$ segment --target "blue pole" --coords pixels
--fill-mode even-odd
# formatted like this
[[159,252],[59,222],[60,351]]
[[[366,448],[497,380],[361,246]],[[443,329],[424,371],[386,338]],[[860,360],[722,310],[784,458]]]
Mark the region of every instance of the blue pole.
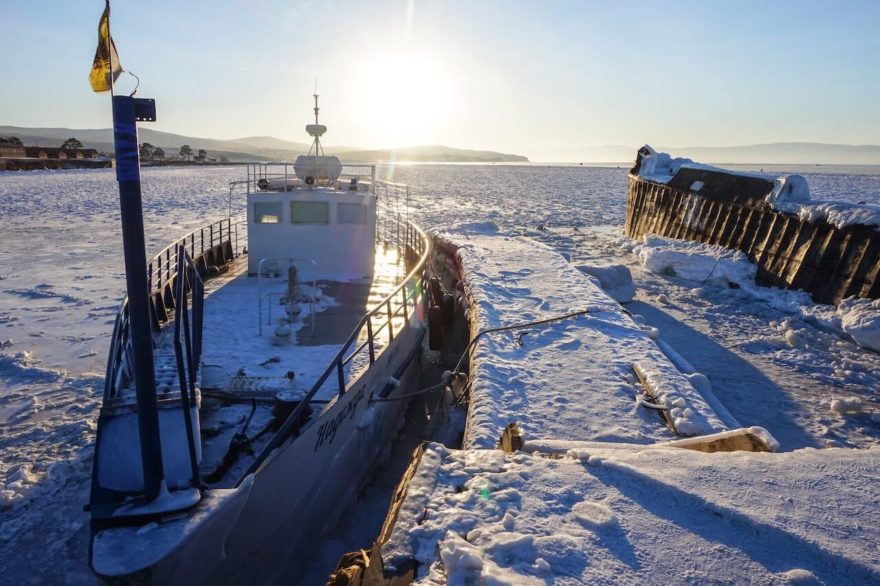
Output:
[[115,95],[112,99],[117,180],[119,185],[121,218],[128,301],[128,309],[141,455],[142,460],[145,498],[150,502],[158,496],[164,475],[159,430],[158,408],[155,381],[152,333],[139,168],[139,154],[136,121],[141,120],[155,120],[155,101]]

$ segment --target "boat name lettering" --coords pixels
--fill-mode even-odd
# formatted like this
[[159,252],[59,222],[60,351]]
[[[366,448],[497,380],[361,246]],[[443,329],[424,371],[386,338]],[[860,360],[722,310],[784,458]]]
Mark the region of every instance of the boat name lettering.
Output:
[[332,419],[322,424],[318,429],[316,443],[313,451],[317,451],[322,446],[326,440],[328,445],[332,444],[335,438],[336,433],[340,425],[346,418],[351,419],[364,396],[366,388],[362,386],[357,392],[353,399],[347,403],[345,407]]

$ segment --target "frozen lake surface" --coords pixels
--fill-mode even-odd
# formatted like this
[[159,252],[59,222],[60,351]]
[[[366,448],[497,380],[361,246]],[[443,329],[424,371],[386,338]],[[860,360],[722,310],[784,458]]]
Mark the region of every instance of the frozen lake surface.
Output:
[[[110,333],[124,286],[115,173],[108,170],[0,173],[0,217],[5,221],[0,238],[0,508],[0,570],[10,583],[92,583],[85,563],[87,523],[82,507],[87,501],[92,442]],[[588,166],[414,165],[383,169],[388,179],[411,185],[412,214],[426,228],[465,222],[493,222],[501,228],[543,241],[576,261],[624,263],[633,271],[638,295],[628,309],[660,329],[661,337],[712,380],[717,395],[733,414],[770,429],[785,450],[827,446],[866,447],[880,440],[880,356],[810,324],[799,311],[788,311],[739,290],[650,273],[614,241],[625,216],[626,169]],[[244,177],[243,167],[144,169],[143,180],[148,255],[194,228],[227,216],[228,182]],[[880,167],[773,167],[772,173],[799,172],[807,178],[814,198],[880,205]],[[850,415],[830,408],[832,399],[861,398],[868,407]],[[233,203],[233,213],[243,210],[241,195]]]

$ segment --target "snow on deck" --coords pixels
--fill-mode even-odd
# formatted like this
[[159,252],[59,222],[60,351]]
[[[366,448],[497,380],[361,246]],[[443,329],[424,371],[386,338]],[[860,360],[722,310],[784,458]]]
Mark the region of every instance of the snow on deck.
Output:
[[497,450],[449,450],[435,443],[426,447],[382,556],[386,569],[417,560],[416,584],[460,584],[481,583],[526,585],[596,583],[804,583],[847,584],[875,582],[880,574],[880,511],[875,504],[880,501],[880,449],[804,449],[783,454],[743,452],[709,454],[667,447],[586,442],[560,459],[525,453],[506,454]]
[[[350,282],[317,282],[317,292],[313,291],[311,278],[306,271],[299,287],[302,297],[315,297],[313,305],[300,300],[302,312],[291,325],[292,333],[290,343],[283,345],[273,345],[274,332],[285,312],[280,300],[286,291],[286,278],[263,278],[262,315],[259,304],[260,286],[257,276],[248,276],[241,266],[236,274],[209,280],[204,317],[202,367],[202,375],[206,385],[225,389],[233,378],[240,374],[256,379],[265,379],[270,386],[284,380],[290,371],[294,372],[291,392],[304,394],[324,371],[364,314],[376,305],[394,289],[405,276],[404,264],[394,251],[379,249],[376,253],[374,276]],[[324,290],[338,292],[338,298],[325,294]],[[314,332],[310,330],[313,310],[315,314]],[[379,337],[377,347],[383,346],[385,342]],[[260,315],[262,316],[262,336],[260,332]],[[382,332],[377,320],[377,334]]]
[[[313,297],[314,303],[300,299],[301,313],[291,326],[289,342],[280,346],[273,343],[275,329],[285,312],[280,300],[287,290],[286,270],[282,277],[262,279],[262,315],[260,311],[260,283],[257,277],[246,274],[246,262],[241,262],[228,273],[207,281],[203,332],[204,340],[200,374],[203,388],[228,393],[230,397],[237,397],[237,402],[204,400],[200,413],[202,429],[207,432],[202,438],[202,474],[213,486],[226,486],[230,479],[239,479],[253,460],[253,453],[241,454],[225,472],[223,465],[235,433],[247,430],[254,436],[253,452],[257,453],[272,437],[262,433],[276,421],[272,402],[251,403],[250,398],[283,396],[287,401],[299,400],[307,394],[337,354],[365,313],[380,303],[406,276],[405,264],[393,249],[376,250],[373,277],[344,282],[311,281],[308,272],[304,272],[299,288],[301,298]],[[324,408],[339,395],[336,376],[329,379],[314,397]],[[346,379],[350,381],[369,366],[368,354],[360,353],[345,368]],[[377,354],[387,345],[387,328],[382,330],[382,319],[376,319],[375,347]],[[165,331],[164,349],[172,348],[172,327]],[[393,318],[395,331],[401,331],[403,316]],[[314,331],[311,326],[312,311],[315,319]]]
[[680,435],[699,435],[727,429],[726,425],[651,339],[651,332],[643,329],[589,277],[584,275],[551,248],[530,239],[502,235],[491,226],[463,227],[438,235],[457,247],[465,284],[471,298],[473,331],[539,320],[587,309],[588,314],[552,323],[482,337],[476,344],[472,358],[470,401],[464,444],[465,448],[495,448],[506,424],[517,421],[526,439],[598,440],[647,444],[674,438],[657,411],[640,406],[636,398],[644,392],[633,372],[637,368],[649,384],[658,403],[667,407]]

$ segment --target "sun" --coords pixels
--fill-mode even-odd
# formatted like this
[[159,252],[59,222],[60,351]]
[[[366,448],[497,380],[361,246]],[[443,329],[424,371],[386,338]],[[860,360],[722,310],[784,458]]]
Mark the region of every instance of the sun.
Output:
[[457,95],[454,78],[441,61],[423,53],[382,53],[367,60],[360,70],[360,91],[357,98],[360,119],[363,123],[365,131],[377,146],[392,148],[437,143],[443,130],[456,114]]

